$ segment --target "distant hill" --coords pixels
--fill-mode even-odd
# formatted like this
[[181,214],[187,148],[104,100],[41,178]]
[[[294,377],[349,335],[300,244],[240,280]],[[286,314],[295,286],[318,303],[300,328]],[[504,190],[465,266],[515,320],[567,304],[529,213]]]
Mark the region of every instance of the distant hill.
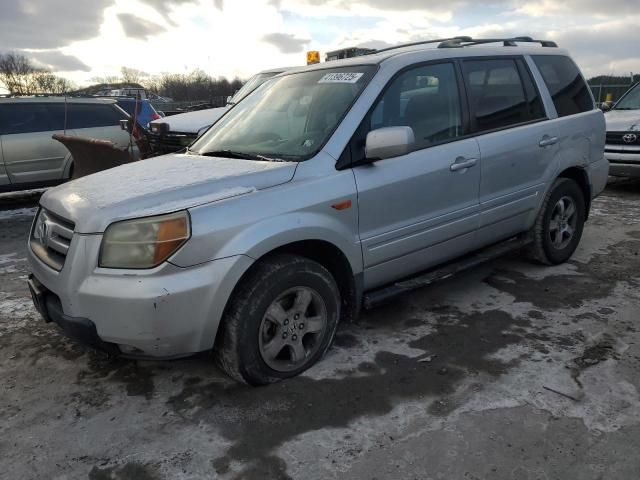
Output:
[[632,81],[630,76],[620,76],[600,75],[588,79],[588,83],[591,85],[631,85],[636,83],[640,81],[640,75],[634,75]]
[[143,89],[144,87],[138,83],[124,82],[118,83],[102,83],[89,86],[82,89],[77,90],[73,92],[69,92],[70,94],[85,95],[94,95],[99,92],[105,90],[115,89],[134,88],[138,88]]

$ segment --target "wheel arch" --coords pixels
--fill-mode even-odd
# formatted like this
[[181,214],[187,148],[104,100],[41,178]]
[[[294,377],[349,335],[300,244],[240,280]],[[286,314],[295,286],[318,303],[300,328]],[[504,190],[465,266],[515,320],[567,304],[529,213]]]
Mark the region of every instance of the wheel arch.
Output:
[[[301,256],[317,262],[326,268],[334,278],[340,290],[342,307],[340,321],[350,322],[356,319],[359,313],[362,298],[361,275],[354,274],[352,267],[345,253],[334,244],[326,240],[316,239],[305,239],[284,244],[276,247],[257,258],[242,274],[234,286],[225,303],[221,318],[223,320],[231,302],[239,287],[261,262],[275,255],[286,253]],[[216,338],[221,329],[217,328]]]
[[591,187],[587,172],[583,167],[573,166],[561,171],[557,178],[566,178],[574,180],[580,188],[583,194],[585,205],[585,221],[588,219],[591,202]]

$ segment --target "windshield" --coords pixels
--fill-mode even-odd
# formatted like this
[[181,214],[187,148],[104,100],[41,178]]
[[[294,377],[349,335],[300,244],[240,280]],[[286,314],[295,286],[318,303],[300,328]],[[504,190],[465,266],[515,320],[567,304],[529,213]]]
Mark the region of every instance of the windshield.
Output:
[[614,109],[621,110],[631,110],[640,109],[640,83],[638,83],[624,95],[622,99],[615,105]]
[[224,152],[238,159],[238,153],[275,159],[299,161],[309,158],[316,154],[328,139],[353,103],[365,87],[375,70],[374,66],[351,66],[347,67],[308,71],[276,78],[254,91],[225,115],[218,122],[193,144],[190,150],[196,154],[225,156]]
[[235,93],[228,103],[232,105],[237,103],[259,86],[263,84],[265,81],[282,72],[270,72],[268,73],[260,73],[253,76]]

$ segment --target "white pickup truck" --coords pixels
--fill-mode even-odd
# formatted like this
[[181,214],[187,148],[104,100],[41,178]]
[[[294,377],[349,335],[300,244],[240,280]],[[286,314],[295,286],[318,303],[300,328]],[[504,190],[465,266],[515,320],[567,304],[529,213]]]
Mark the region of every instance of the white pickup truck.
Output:
[[201,110],[174,115],[150,122],[151,140],[152,149],[159,154],[171,153],[181,150],[189,145],[223,115],[229,108],[237,103],[269,79],[289,69],[290,68],[276,68],[262,71],[251,77],[227,102],[226,106],[222,107]]

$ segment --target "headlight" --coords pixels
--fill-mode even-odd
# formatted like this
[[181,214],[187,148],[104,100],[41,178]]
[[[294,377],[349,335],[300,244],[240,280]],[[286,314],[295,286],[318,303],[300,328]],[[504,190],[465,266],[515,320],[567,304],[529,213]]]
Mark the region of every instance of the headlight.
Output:
[[99,262],[99,266],[109,268],[142,269],[155,267],[166,260],[182,246],[190,238],[190,218],[186,211],[171,214],[123,221],[111,224],[106,230],[102,241]]

